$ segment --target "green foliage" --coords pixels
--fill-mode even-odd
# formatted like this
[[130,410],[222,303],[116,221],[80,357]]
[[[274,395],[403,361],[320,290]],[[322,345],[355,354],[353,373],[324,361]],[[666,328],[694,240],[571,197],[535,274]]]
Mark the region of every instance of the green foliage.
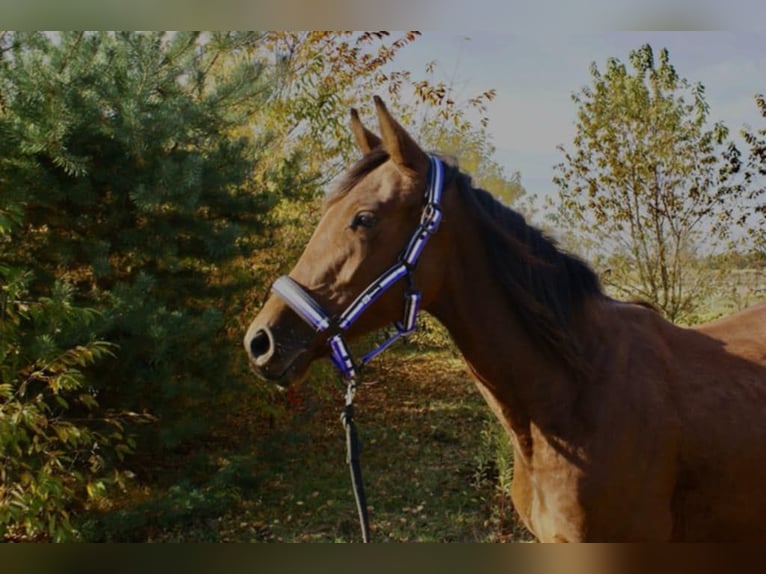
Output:
[[692,84],[677,75],[666,50],[660,51],[658,62],[649,44],[629,53],[631,69],[615,58],[609,59],[603,72],[594,64],[591,69],[592,85],[572,96],[578,107],[577,131],[571,152],[561,148],[565,160],[556,167],[559,191],[556,220],[580,246],[588,250],[604,274],[604,281],[622,296],[643,298],[655,304],[675,321],[694,312],[694,306],[710,283],[710,276],[691,264],[702,252],[728,248],[736,227],[745,223],[748,213],[743,208],[744,186],[735,179],[741,167],[739,151],[728,138],[728,130],[720,122],[708,127],[709,109],[702,84]]
[[[263,140],[231,135],[269,95],[260,61],[236,57],[242,46],[257,39],[256,34],[120,33],[5,34],[0,69],[1,134],[0,183],[3,189],[0,226],[17,221],[5,258],[10,264],[31,270],[29,289],[34,296],[49,296],[54,281],[65,280],[73,286],[73,299],[100,312],[92,330],[102,339],[120,347],[114,359],[102,361],[85,377],[100,392],[105,404],[137,411],[147,409],[161,416],[161,444],[172,445],[196,434],[213,421],[206,405],[230,386],[229,376],[239,347],[228,344],[225,315],[238,312],[251,279],[243,269],[242,257],[253,248],[265,213],[275,203],[271,194],[250,191],[247,181],[262,152]],[[216,64],[225,57],[230,64],[225,68]]]
[[[273,76],[275,96],[252,118],[259,133],[270,133],[273,137],[273,158],[283,159],[300,150],[305,183],[316,187],[330,181],[357,154],[348,129],[348,113],[351,106],[370,107],[372,95],[382,89],[388,80],[382,70],[393,61],[400,50],[418,38],[419,32],[410,31],[393,34],[388,32],[340,32],[318,31],[299,32],[279,31],[266,33],[259,41],[251,46],[251,56],[262,59],[276,59]],[[263,178],[264,186],[274,184]]]
[[[766,253],[766,232],[763,225],[763,219],[766,215],[766,207],[761,200],[766,192],[766,186],[763,181],[766,174],[766,126],[754,131],[749,127],[741,132],[748,145],[749,149],[748,159],[744,177],[748,185],[750,204],[755,205],[755,210],[759,215],[758,224],[754,225],[748,230],[749,234],[758,250],[762,253]],[[766,97],[762,94],[757,94],[755,98],[755,102],[762,117],[766,119]]]
[[125,430],[126,421],[136,422],[147,418],[129,412],[110,412],[99,409],[96,390],[86,384],[85,369],[113,354],[113,345],[92,338],[92,330],[99,316],[93,310],[72,305],[73,287],[60,281],[53,285],[51,296],[28,300],[27,282],[31,274],[6,267],[0,268],[0,538],[62,541],[76,539],[77,531],[72,528],[72,512],[103,497],[112,486],[121,486],[129,473],[116,470],[112,463],[133,451],[136,442]]
[[501,493],[510,496],[510,490],[513,473],[513,449],[508,434],[496,419],[487,421],[479,434],[479,441],[475,456],[475,466],[473,480],[478,484],[489,482],[496,486]]
[[421,351],[441,349],[442,350],[449,350],[456,354],[457,348],[445,327],[432,316],[423,312],[418,319],[418,325],[416,331],[407,337],[405,341],[412,344],[415,348]]

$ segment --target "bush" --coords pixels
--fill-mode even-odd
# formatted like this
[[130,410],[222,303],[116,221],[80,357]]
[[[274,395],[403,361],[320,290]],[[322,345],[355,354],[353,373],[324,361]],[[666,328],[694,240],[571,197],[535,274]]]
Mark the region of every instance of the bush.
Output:
[[28,301],[27,283],[31,274],[0,265],[0,423],[0,538],[64,541],[78,538],[70,520],[72,511],[100,499],[112,487],[121,485],[130,474],[114,467],[113,463],[133,451],[134,441],[125,431],[126,419],[147,421],[146,417],[127,412],[120,413],[99,411],[95,390],[85,384],[84,369],[112,353],[113,345],[92,338],[91,330],[98,315],[93,310],[73,306],[71,285],[59,282],[54,285],[51,296]]
[[220,410],[210,407],[230,390],[241,352],[226,332],[233,310],[240,311],[254,278],[244,260],[257,242],[265,214],[274,203],[273,194],[250,190],[247,180],[264,152],[256,137],[235,135],[252,111],[266,100],[269,85],[257,60],[236,57],[241,46],[252,40],[248,34],[150,33],[98,33],[0,34],[0,181],[3,187],[0,227],[16,226],[3,258],[9,265],[32,272],[27,283],[31,297],[51,297],[51,285],[60,280],[71,286],[76,304],[100,312],[91,327],[100,340],[116,345],[116,354],[83,374],[85,383],[98,391],[103,406],[139,411],[150,409],[160,420],[143,444],[156,448],[175,446],[206,431]]

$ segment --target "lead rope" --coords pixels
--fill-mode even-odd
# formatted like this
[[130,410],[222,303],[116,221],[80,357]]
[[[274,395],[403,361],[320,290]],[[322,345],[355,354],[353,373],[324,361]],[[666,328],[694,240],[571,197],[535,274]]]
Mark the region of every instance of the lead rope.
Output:
[[354,419],[353,399],[356,391],[356,383],[354,379],[349,379],[345,399],[345,405],[341,415],[341,421],[346,432],[347,460],[350,470],[352,485],[360,522],[363,543],[369,543],[369,518],[366,498],[362,476],[359,454],[360,448],[360,443]]

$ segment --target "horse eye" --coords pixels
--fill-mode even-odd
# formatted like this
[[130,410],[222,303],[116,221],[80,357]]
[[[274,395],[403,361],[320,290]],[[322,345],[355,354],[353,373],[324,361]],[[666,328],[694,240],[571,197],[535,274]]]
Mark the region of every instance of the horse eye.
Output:
[[372,228],[375,224],[377,220],[376,216],[371,212],[367,211],[363,211],[356,214],[353,219],[350,225],[350,228],[355,230],[360,227],[368,229]]

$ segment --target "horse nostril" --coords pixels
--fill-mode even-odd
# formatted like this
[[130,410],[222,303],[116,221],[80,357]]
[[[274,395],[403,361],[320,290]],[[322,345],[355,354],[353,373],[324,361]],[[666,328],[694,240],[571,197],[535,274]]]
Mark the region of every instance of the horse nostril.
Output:
[[265,364],[270,359],[273,354],[273,340],[270,331],[266,328],[257,331],[253,336],[249,345],[251,356],[258,366]]

